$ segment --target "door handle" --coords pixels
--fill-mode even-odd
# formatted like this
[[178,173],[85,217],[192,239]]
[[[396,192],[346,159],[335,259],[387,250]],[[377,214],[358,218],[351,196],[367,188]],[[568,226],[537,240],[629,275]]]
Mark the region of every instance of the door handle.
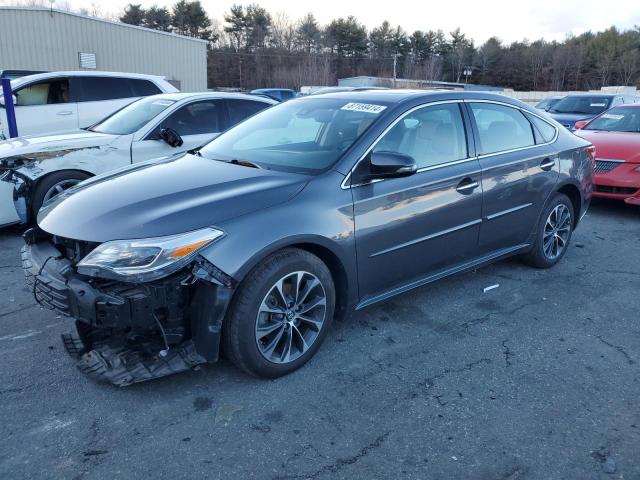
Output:
[[555,160],[546,157],[540,165],[540,168],[543,170],[548,171],[552,169],[555,165]]
[[479,183],[475,181],[474,181],[470,178],[464,178],[458,185],[456,189],[459,193],[464,194],[469,194],[473,192],[479,185]]
[[56,114],[60,116],[65,116],[72,115],[73,112],[71,111],[61,111]]

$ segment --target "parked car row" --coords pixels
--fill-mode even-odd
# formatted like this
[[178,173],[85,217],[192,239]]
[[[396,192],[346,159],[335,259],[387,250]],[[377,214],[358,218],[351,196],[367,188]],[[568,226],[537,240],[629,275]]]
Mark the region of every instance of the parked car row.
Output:
[[595,146],[597,154],[594,182],[594,196],[622,200],[629,204],[640,205],[640,97],[632,94],[575,94],[562,97],[557,96],[546,99],[536,105],[537,108],[547,111],[550,116],[577,135],[588,140]]
[[[122,73],[76,71],[74,72],[53,72],[21,77],[11,81],[11,86],[14,97],[15,113],[20,135],[29,135],[46,134],[88,127],[118,109],[130,103],[137,98],[157,94],[179,91],[162,77],[149,75]],[[0,139],[9,137],[4,119],[4,115],[0,115]],[[0,93],[0,107],[5,103],[3,97]]]
[[[236,366],[253,375],[276,378],[303,366],[319,349],[334,316],[351,308],[360,309],[438,279],[517,254],[537,268],[550,268],[564,256],[573,233],[590,203],[595,152],[589,142],[567,131],[545,114],[513,99],[481,92],[371,90],[313,95],[280,103],[255,95],[158,95],[139,100],[82,132],[45,139],[17,139],[4,143],[3,177],[17,187],[13,194],[24,215],[37,215],[37,224],[24,235],[23,268],[38,303],[75,319],[77,332],[63,337],[66,350],[76,359],[81,370],[96,379],[124,385],[159,377],[218,360],[221,350]],[[98,165],[85,174],[102,173],[70,187],[48,188],[42,201],[31,196],[69,164],[75,169]],[[185,128],[205,130],[200,148],[190,148]],[[233,112],[237,101],[255,103],[238,113]]]
[[640,205],[640,104],[636,103],[611,108],[593,119],[578,121],[575,125],[575,134],[595,145],[597,154],[594,181],[594,196],[622,200],[629,204]]
[[25,136],[0,142],[0,167],[5,171],[0,187],[0,225],[15,223],[26,223],[34,218],[43,203],[55,195],[92,176],[149,159],[156,159],[185,152],[203,145],[228,128],[263,109],[278,103],[269,99],[240,94],[210,93],[194,94],[175,93],[149,96],[131,103],[100,121],[84,129],[43,136]]

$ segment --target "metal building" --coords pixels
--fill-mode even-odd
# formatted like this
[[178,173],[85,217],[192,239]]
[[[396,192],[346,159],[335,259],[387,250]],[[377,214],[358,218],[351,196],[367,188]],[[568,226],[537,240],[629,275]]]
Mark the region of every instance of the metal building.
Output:
[[207,41],[149,29],[54,9],[1,6],[0,11],[0,69],[47,71],[72,70],[94,70],[129,72],[151,74],[164,76],[179,89],[186,92],[207,90]]

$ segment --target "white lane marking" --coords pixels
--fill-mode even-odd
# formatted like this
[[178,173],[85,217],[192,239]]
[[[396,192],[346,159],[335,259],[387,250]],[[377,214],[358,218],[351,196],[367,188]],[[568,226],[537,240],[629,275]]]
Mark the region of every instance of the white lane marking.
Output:
[[22,332],[18,334],[11,335],[7,335],[2,337],[0,337],[0,340],[18,340],[31,337],[39,334],[43,332],[42,331],[32,330],[27,330],[26,332]]

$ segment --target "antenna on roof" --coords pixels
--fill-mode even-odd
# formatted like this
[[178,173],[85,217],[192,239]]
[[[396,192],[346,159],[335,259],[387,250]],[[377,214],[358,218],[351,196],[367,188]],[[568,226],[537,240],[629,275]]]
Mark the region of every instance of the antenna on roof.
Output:
[[50,16],[53,17],[53,7],[55,3],[55,0],[49,0],[50,6]]

